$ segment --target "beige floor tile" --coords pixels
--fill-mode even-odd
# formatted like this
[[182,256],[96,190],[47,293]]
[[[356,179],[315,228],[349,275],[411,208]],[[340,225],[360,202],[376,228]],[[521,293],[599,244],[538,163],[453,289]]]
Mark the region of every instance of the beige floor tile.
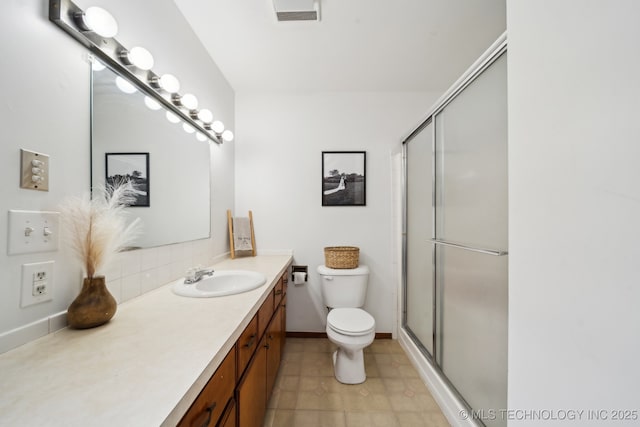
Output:
[[372,355],[377,364],[381,365],[383,364],[395,366],[402,365],[406,365],[411,366],[411,362],[405,354],[399,353],[373,353]]
[[351,386],[339,383],[333,376],[300,376],[299,391],[304,391],[320,393],[344,393]]
[[[293,413],[292,424],[286,424],[295,427],[346,427],[344,412],[340,411],[296,411]],[[277,427],[274,422],[273,427]]]
[[400,346],[395,340],[385,339],[375,340],[369,348],[372,353],[399,353],[403,354],[404,352]]
[[275,414],[275,410],[273,409],[267,409],[266,411],[265,418],[263,423],[263,427],[272,427]]
[[294,391],[298,390],[299,386],[300,378],[299,376],[289,376],[279,374],[276,379],[275,386],[276,390],[277,389],[289,391]]
[[276,409],[295,409],[297,401],[298,393],[297,391],[289,391],[279,390],[275,389],[267,405],[267,408]]
[[394,412],[375,412],[371,411],[363,412],[354,412],[348,411],[345,413],[346,419],[346,425],[349,427],[398,427],[399,424]]
[[280,367],[278,375],[291,376],[299,376],[301,371],[301,361],[297,361],[283,360]]
[[286,348],[282,355],[282,360],[293,361],[301,361],[303,357],[304,353],[301,351],[287,351]]
[[347,393],[343,395],[344,408],[348,411],[391,411],[391,405],[388,398],[385,394],[371,394],[364,390],[356,392]]
[[271,422],[271,427],[295,427],[294,420],[294,416],[297,411],[289,410],[275,410],[274,413],[273,418]]
[[421,378],[405,378],[404,381],[408,388],[417,393],[418,394],[430,394],[428,389],[426,385]]
[[398,426],[405,427],[450,427],[450,425],[442,413],[426,412],[404,412],[395,414],[399,422]]
[[348,427],[369,426],[376,427],[415,426],[444,427],[449,425],[424,383],[397,342],[392,340],[377,340],[365,350],[365,370],[368,378],[364,383],[353,385],[341,384],[334,378],[332,354],[336,347],[327,339],[288,338],[283,355],[283,360],[265,419],[265,427],[287,427],[344,426]]
[[385,387],[387,393],[401,393],[406,390],[407,386],[403,378],[387,377],[380,378],[381,379]]
[[410,365],[384,364],[377,364],[378,373],[381,377],[404,378],[418,378],[418,375],[415,369]]
[[302,339],[292,338],[287,338],[286,341],[284,351],[287,353],[298,352],[302,352],[304,348],[304,342]]
[[300,375],[305,376],[327,376],[334,377],[333,362],[330,353],[319,353],[325,355],[325,358],[315,358],[310,360],[304,359],[300,362]]
[[297,400],[296,409],[340,411],[344,409],[343,399],[341,393],[324,392],[320,390],[315,391],[311,391],[299,392]]
[[365,390],[371,394],[382,394],[386,393],[386,389],[382,379],[380,378],[368,377],[364,383],[352,385],[346,385],[347,389],[344,391],[348,392],[354,390],[358,391]]
[[393,411],[400,412],[421,412],[434,410],[433,406],[435,403],[431,397],[432,396],[416,394],[408,390],[401,393],[395,392],[387,395]]
[[330,353],[336,350],[336,346],[327,339],[306,338],[303,344],[303,351],[305,352],[326,353]]

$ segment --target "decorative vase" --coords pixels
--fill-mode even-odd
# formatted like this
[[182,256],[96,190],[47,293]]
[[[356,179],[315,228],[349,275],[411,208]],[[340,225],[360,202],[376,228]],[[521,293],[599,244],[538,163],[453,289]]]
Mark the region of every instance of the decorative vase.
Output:
[[67,314],[67,320],[69,327],[76,329],[85,329],[99,326],[107,322],[114,316],[117,309],[117,302],[108,290],[106,286],[104,276],[97,276],[92,278],[85,278],[83,284],[81,292],[71,304],[68,309]]

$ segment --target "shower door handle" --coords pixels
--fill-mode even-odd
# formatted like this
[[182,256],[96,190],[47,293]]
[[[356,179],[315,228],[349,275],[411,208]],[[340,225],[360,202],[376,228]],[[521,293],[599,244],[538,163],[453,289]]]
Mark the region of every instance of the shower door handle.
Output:
[[438,245],[452,247],[470,251],[486,254],[494,256],[503,256],[508,255],[508,251],[500,251],[488,249],[472,247],[450,242],[445,241],[437,239],[429,239],[433,244]]

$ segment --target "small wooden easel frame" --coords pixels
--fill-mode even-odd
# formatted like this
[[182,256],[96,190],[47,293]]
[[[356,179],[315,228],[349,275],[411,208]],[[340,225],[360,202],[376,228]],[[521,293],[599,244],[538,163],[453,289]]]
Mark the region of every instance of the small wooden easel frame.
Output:
[[[229,232],[230,250],[230,254],[232,259],[234,259],[236,255],[234,244],[233,219],[231,212],[231,210],[227,210],[228,228]],[[256,256],[257,252],[256,249],[254,229],[252,211],[249,209],[248,214],[250,224],[251,236],[252,256]]]

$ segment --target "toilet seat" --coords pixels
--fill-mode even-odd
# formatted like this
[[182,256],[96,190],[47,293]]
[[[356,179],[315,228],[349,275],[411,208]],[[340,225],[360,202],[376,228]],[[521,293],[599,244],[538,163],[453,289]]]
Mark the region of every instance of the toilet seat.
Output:
[[363,310],[358,308],[335,308],[328,313],[327,320],[327,325],[334,331],[341,334],[349,336],[361,336],[369,334],[375,330],[375,320],[370,314]]

